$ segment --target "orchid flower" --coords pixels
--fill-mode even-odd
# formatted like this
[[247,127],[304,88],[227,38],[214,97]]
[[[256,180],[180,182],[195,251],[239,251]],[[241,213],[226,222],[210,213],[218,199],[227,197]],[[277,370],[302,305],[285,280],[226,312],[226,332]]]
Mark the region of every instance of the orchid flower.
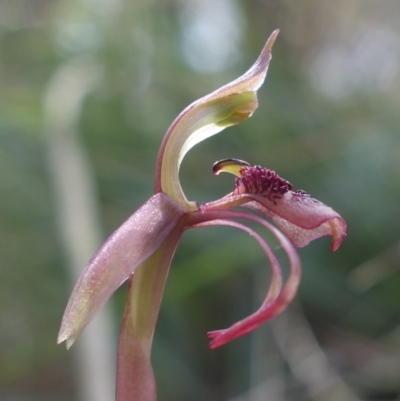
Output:
[[[246,120],[258,108],[257,91],[264,81],[271,58],[271,48],[278,34],[278,29],[271,35],[253,66],[241,77],[191,104],[177,117],[168,130],[161,145],[157,160],[155,178],[155,194],[110,236],[89,262],[75,286],[64,315],[58,339],[58,343],[66,341],[67,349],[72,345],[80,333],[97,312],[123,282],[129,280],[127,300],[119,341],[116,401],[154,401],[156,397],[155,383],[150,361],[152,341],[165,282],[175,250],[182,235],[187,229],[216,225],[224,225],[241,229],[254,237],[270,262],[272,272],[270,286],[265,299],[260,308],[248,317],[226,329],[209,332],[210,348],[216,348],[253,330],[266,321],[283,311],[295,296],[300,280],[300,262],[295,247],[303,247],[316,238],[328,235],[332,236],[332,250],[336,251],[346,234],[346,224],[339,214],[329,207],[314,199],[303,191],[295,191],[290,183],[280,177],[273,171],[235,159],[225,159],[214,164],[213,173],[229,172],[236,176],[233,192],[218,200],[202,204],[187,200],[179,182],[179,167],[184,156],[194,145],[230,126]],[[287,254],[290,265],[290,273],[284,285],[280,265],[271,248],[261,236],[238,220],[253,221],[270,230]],[[249,208],[251,212],[236,210],[239,205]],[[266,218],[274,223],[279,229],[270,223]]]

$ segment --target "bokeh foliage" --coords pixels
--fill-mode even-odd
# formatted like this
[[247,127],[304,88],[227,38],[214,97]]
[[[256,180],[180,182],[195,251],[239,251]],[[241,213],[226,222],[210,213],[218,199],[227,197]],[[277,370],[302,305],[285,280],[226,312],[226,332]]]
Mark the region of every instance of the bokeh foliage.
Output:
[[[39,0],[1,0],[0,9],[0,398],[6,400],[77,400],[72,356],[54,342],[72,283],[67,280],[65,252],[57,231],[55,198],[51,186],[44,125],[44,96],[50,80],[59,67],[75,59],[96,66],[99,76],[98,83],[82,105],[79,123],[80,137],[93,172],[104,238],[152,194],[154,164],[159,144],[170,122],[186,105],[241,74],[252,63],[272,29],[281,28],[267,79],[259,94],[259,109],[251,119],[197,146],[183,162],[181,177],[187,197],[202,202],[220,197],[232,189],[231,177],[212,177],[211,166],[218,159],[235,157],[266,166],[338,211],[348,223],[348,237],[336,254],[329,253],[329,239],[321,239],[300,251],[305,272],[294,310],[313,331],[331,368],[357,399],[397,399],[400,389],[400,278],[399,273],[400,223],[400,8],[396,0],[280,1],[258,0],[244,1],[224,0],[204,1],[72,0],[67,2]],[[327,393],[310,391],[313,387],[299,376],[291,364],[290,347],[284,353],[278,339],[297,329],[284,317],[261,331],[214,351],[208,351],[205,331],[225,327],[253,310],[259,301],[259,283],[267,284],[268,273],[260,250],[245,234],[222,227],[186,233],[174,261],[157,330],[153,358],[161,400],[250,400],[251,391],[274,377],[283,383],[279,399],[267,391],[251,400],[337,400]],[[121,316],[124,288],[112,300],[117,323]]]

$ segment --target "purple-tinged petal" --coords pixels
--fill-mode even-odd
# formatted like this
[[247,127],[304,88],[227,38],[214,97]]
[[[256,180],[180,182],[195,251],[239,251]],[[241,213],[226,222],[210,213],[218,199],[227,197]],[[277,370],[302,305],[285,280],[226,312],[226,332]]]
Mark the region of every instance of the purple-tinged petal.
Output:
[[276,205],[265,199],[259,196],[248,196],[256,202],[245,203],[245,206],[257,211],[271,219],[288,237],[297,247],[303,247],[313,240],[328,235],[332,236],[332,241],[331,245],[332,251],[336,251],[347,234],[347,225],[341,216],[330,207],[315,199],[303,193],[290,192],[284,195],[282,199],[276,202]]
[[254,313],[226,329],[209,332],[208,336],[213,339],[210,344],[210,348],[216,348],[223,345],[232,340],[249,333],[268,320],[274,317],[283,311],[293,299],[297,291],[300,282],[301,272],[301,267],[300,260],[296,251],[291,242],[276,228],[264,220],[257,216],[247,213],[226,210],[224,211],[203,211],[201,217],[203,221],[219,219],[233,218],[251,220],[259,223],[271,231],[287,254],[290,265],[290,272],[289,277],[282,290],[277,297],[267,297],[259,309]]
[[216,225],[225,225],[235,227],[247,232],[256,239],[269,260],[271,265],[271,280],[270,287],[265,300],[264,303],[271,303],[277,298],[281,291],[282,287],[282,275],[281,268],[279,262],[276,257],[271,248],[266,242],[260,235],[250,228],[242,224],[238,223],[234,221],[219,219],[209,221],[193,225],[188,228],[206,227]]
[[160,148],[157,160],[155,182],[155,192],[163,192],[182,204],[188,210],[197,210],[197,204],[186,199],[179,182],[179,169],[182,159],[189,150],[198,143],[232,125],[240,123],[252,115],[258,105],[256,92],[264,81],[271,58],[271,49],[279,31],[275,30],[271,35],[254,65],[242,76],[228,84],[189,105],[174,121],[168,129]]
[[293,191],[293,186],[287,181],[278,176],[274,171],[258,166],[251,167],[247,162],[234,159],[226,159],[216,163],[213,169],[214,175],[223,172],[229,172],[237,176],[235,183],[235,190],[220,200],[203,205],[203,209],[208,210],[226,209],[242,205],[257,211],[275,222],[296,246],[301,247],[306,245],[311,241],[322,236],[332,235],[332,251],[337,250],[347,233],[346,223],[339,214],[329,207],[302,191]]
[[226,210],[238,206],[245,206],[254,210],[271,219],[288,237],[297,247],[303,247],[313,240],[323,236],[332,235],[332,250],[336,251],[345,237],[347,232],[347,227],[345,222],[341,216],[330,207],[303,193],[299,194],[291,191],[287,193],[280,199],[273,201],[260,195],[246,194],[236,195],[232,193],[216,201],[207,203],[202,206],[203,210]]
[[68,349],[86,325],[103,305],[117,288],[134,272],[137,267],[155,251],[172,231],[185,213],[184,209],[176,202],[164,194],[160,193],[153,196],[144,204],[119,228],[112,234],[92,258],[84,270],[75,287],[68,303],[63,319],[58,339],[58,343],[66,341]]
[[134,400],[147,401],[156,401],[156,387],[150,360],[151,348],[153,336],[165,283],[168,273],[172,258],[183,230],[183,224],[176,227],[157,250],[147,260],[143,262],[130,279],[126,304],[119,340],[116,401],[130,401]]

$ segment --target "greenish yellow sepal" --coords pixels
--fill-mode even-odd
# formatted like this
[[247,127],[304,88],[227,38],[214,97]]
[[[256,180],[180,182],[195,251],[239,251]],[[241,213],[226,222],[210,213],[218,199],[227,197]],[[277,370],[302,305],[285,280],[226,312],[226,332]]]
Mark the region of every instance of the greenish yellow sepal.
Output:
[[245,166],[250,166],[250,164],[242,160],[238,159],[228,158],[230,159],[224,159],[219,161],[214,164],[213,168],[213,172],[216,176],[217,175],[221,172],[227,172],[237,176],[237,177],[241,177],[240,170]]
[[173,131],[170,135],[163,154],[161,169],[161,190],[182,205],[190,212],[198,208],[197,204],[188,201],[185,196],[180,185],[179,178],[179,168],[184,155],[194,146],[205,139],[222,131],[225,127],[237,124],[248,118],[255,110],[257,106],[257,96],[256,92],[250,91],[230,94],[223,97],[201,102],[190,109],[183,112],[182,114],[173,125]]

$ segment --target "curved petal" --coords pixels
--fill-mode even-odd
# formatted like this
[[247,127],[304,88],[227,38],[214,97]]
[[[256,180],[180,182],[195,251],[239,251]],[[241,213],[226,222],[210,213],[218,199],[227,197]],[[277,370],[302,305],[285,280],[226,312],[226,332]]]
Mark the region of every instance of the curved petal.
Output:
[[210,202],[202,205],[202,210],[225,210],[237,206],[245,206],[258,212],[271,219],[288,237],[297,247],[303,247],[313,240],[323,236],[332,235],[332,250],[336,252],[347,233],[347,227],[345,222],[341,216],[331,208],[301,191],[288,191],[279,198],[274,199],[256,194],[241,194],[237,195],[232,193],[214,202]]
[[84,270],[77,283],[69,300],[63,319],[58,339],[58,343],[66,341],[68,349],[86,325],[112,294],[135,270],[135,269],[155,251],[176,226],[185,213],[184,209],[176,202],[164,194],[160,193],[153,196],[143,205],[119,228],[112,234],[92,258]]
[[183,230],[183,224],[178,225],[168,236],[163,243],[137,270],[130,280],[124,316],[122,322],[118,348],[118,362],[116,401],[129,401],[133,400],[156,401],[156,387],[150,359],[152,339],[157,319],[165,282],[169,271],[170,264]]
[[271,58],[271,49],[279,31],[275,30],[271,35],[254,65],[243,75],[234,81],[206,96],[196,101],[189,106],[177,117],[168,130],[161,145],[157,160],[155,183],[155,192],[163,192],[182,204],[188,210],[197,210],[197,204],[187,201],[179,182],[179,168],[184,155],[195,145],[205,139],[219,132],[228,126],[237,124],[248,118],[254,112],[258,105],[256,91],[262,84],[265,78]]
[[332,235],[332,251],[336,251],[347,234],[347,225],[341,216],[330,207],[315,199],[307,195],[301,194],[294,192],[288,192],[275,204],[260,196],[256,196],[250,195],[249,198],[254,199],[255,202],[246,203],[245,206],[257,211],[271,219],[289,238],[297,247],[303,247],[313,240],[323,236]]
[[213,167],[213,173],[217,175],[222,172],[226,172],[236,175],[234,192],[217,201],[208,203],[202,206],[202,210],[211,210],[226,209],[236,206],[243,205],[257,211],[273,220],[291,240],[296,246],[301,247],[306,245],[311,241],[322,236],[332,235],[332,251],[337,250],[347,233],[346,223],[338,213],[301,190],[293,191],[293,187],[290,183],[279,176],[276,172],[260,166],[250,166],[247,162],[236,159],[224,159],[215,163]]
[[270,246],[266,242],[260,235],[250,228],[242,224],[233,221],[220,219],[209,221],[202,223],[196,224],[189,227],[190,228],[205,227],[215,225],[225,225],[235,227],[247,232],[256,239],[269,260],[271,265],[271,281],[269,289],[264,304],[272,302],[277,298],[281,291],[282,287],[282,274],[280,265]]
[[285,251],[288,257],[290,265],[290,272],[289,277],[282,290],[277,297],[267,298],[258,310],[246,318],[226,329],[209,332],[208,336],[213,339],[210,344],[210,348],[216,348],[234,339],[249,333],[266,321],[281,313],[293,299],[297,291],[300,282],[301,272],[301,264],[297,253],[291,242],[276,228],[264,220],[257,216],[247,213],[225,210],[221,211],[203,211],[198,218],[204,222],[224,218],[234,218],[250,220],[254,221],[262,225],[271,231]]

